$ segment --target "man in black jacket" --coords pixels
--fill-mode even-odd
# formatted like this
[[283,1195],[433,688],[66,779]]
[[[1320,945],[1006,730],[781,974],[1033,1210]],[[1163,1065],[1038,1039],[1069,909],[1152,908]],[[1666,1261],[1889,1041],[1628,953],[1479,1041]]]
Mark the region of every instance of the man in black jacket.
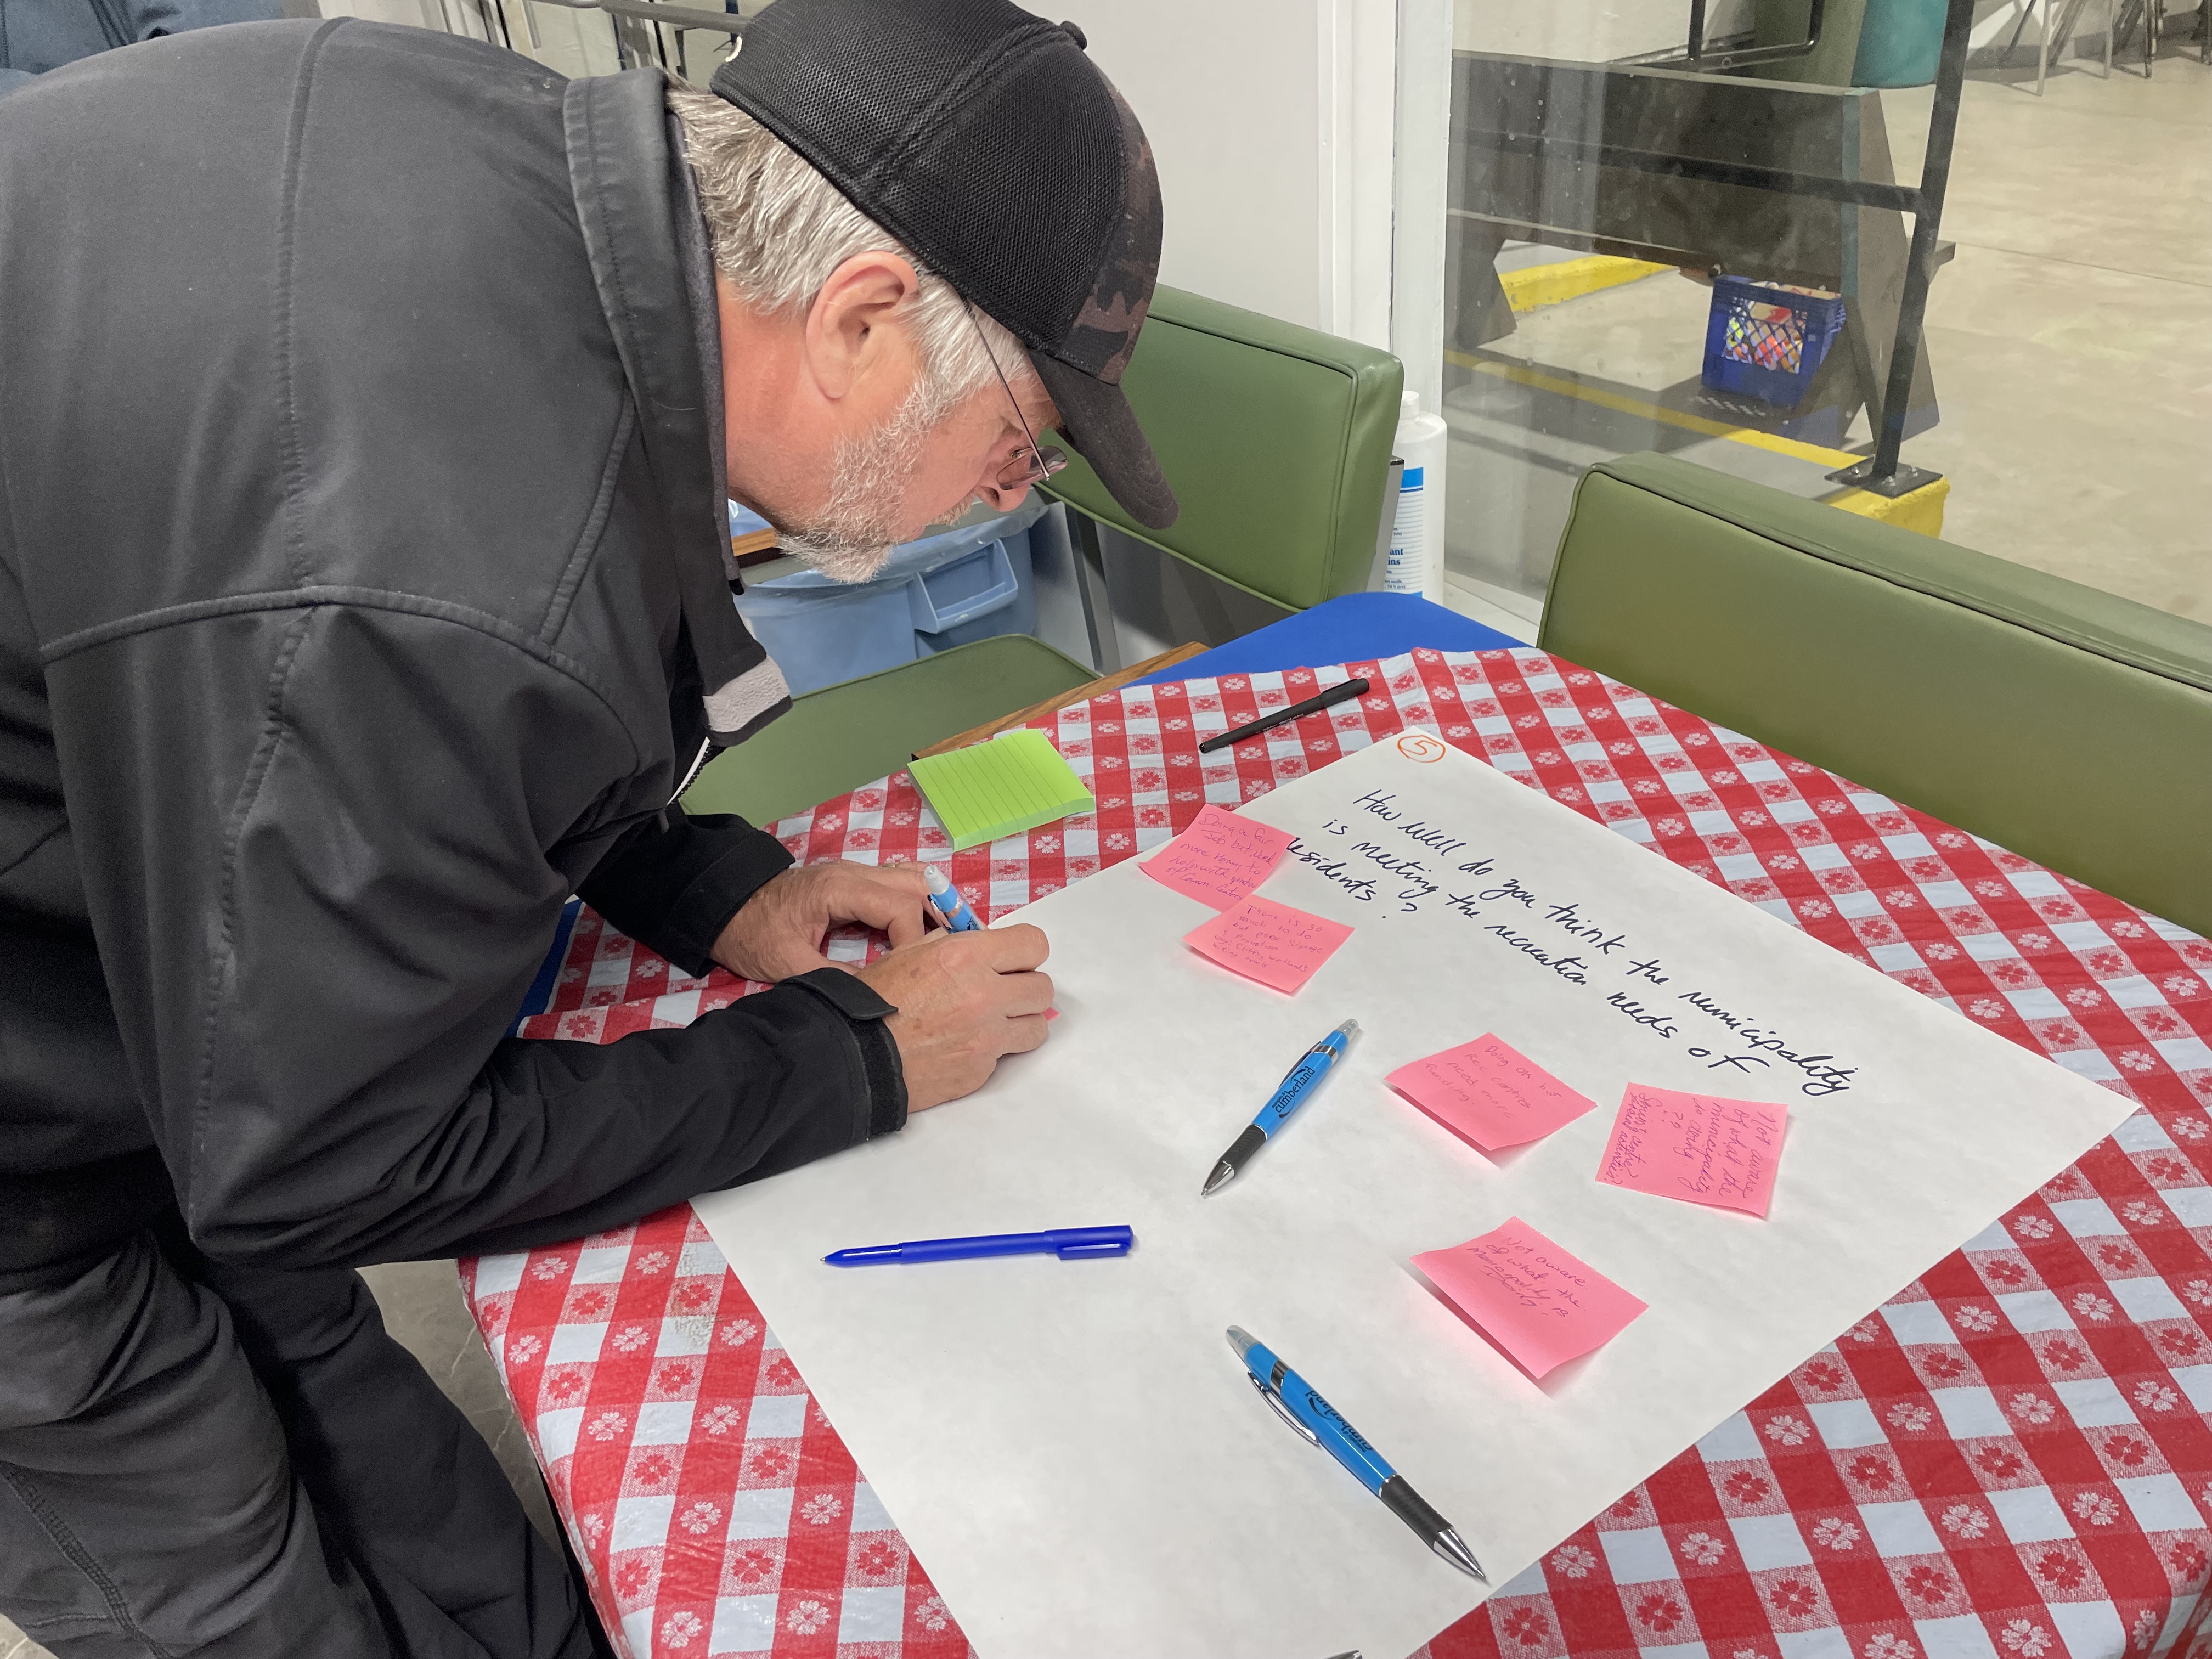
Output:
[[[747,501],[832,573],[850,574],[977,495],[1008,507],[1053,464],[1031,433],[1056,425],[1140,519],[1164,523],[1175,506],[1117,388],[1158,265],[1158,189],[1136,122],[1065,30],[994,0],[781,0],[704,95],[667,88],[656,70],[574,82],[477,43],[356,22],[247,25],[124,49],[53,73],[0,102],[0,1608],[58,1654],[576,1656],[600,1641],[562,1561],[532,1534],[484,1446],[382,1328],[353,1266],[562,1241],[890,1132],[1045,1036],[1044,939],[1032,927],[923,940],[923,887],[912,870],[795,869],[775,839],[733,818],[690,818],[672,802],[702,759],[781,713],[788,694],[729,602],[723,495]],[[595,1048],[505,1036],[571,890],[677,963],[783,982],[690,1026]],[[825,930],[849,920],[886,928],[897,949],[858,975],[824,963]]]

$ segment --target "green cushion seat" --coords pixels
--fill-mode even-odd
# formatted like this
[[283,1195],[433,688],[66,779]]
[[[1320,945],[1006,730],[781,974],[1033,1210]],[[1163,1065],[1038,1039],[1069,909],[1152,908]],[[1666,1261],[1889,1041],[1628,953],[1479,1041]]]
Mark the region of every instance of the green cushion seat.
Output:
[[1542,647],[1820,766],[2201,933],[2212,927],[2212,629],[2050,574],[1655,453],[1600,463],[1578,484],[1539,634]]
[[1121,383],[1182,508],[1175,525],[1156,531],[1135,523],[1079,456],[1044,488],[1073,508],[1287,610],[1302,611],[1369,584],[1404,380],[1398,359],[1373,348],[1164,286],[1160,288]]
[[790,713],[704,768],[682,800],[688,812],[737,812],[756,824],[767,824],[906,766],[917,750],[1021,708],[1061,695],[1095,678],[1091,670],[1030,635],[1008,635],[992,637],[799,696]]

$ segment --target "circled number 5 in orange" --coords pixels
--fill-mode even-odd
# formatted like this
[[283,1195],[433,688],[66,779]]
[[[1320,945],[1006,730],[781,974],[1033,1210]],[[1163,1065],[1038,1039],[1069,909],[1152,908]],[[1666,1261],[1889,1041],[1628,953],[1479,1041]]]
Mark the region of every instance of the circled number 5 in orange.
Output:
[[1447,747],[1440,739],[1425,733],[1407,732],[1401,735],[1395,741],[1400,752],[1407,758],[1422,763],[1432,763],[1439,760]]

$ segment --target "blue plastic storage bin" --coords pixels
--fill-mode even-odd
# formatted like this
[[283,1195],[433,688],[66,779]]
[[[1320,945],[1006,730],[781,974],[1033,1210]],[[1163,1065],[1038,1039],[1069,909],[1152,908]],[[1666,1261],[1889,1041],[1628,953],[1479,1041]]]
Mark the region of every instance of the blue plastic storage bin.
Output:
[[1035,632],[1036,605],[1029,529],[1048,506],[1035,491],[1017,512],[917,540],[897,548],[875,577],[864,583],[842,584],[810,568],[748,584],[735,603],[750,629],[781,668],[794,693],[804,693],[998,634]]
[[1714,281],[1702,381],[1718,391],[1741,393],[1788,410],[1797,407],[1844,324],[1846,303],[1841,296],[1808,293],[1783,284],[1757,282],[1736,276],[1723,276]]

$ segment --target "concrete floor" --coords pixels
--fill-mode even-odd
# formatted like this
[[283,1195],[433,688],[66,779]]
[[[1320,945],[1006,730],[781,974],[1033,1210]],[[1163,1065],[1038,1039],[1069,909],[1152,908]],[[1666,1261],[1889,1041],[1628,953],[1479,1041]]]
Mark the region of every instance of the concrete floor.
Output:
[[[2202,481],[2212,474],[2212,70],[2197,61],[2196,43],[2169,42],[2149,80],[2134,55],[2107,81],[2081,60],[2057,66],[2040,100],[2032,95],[2033,59],[2025,71],[1979,73],[1965,87],[1942,234],[1958,250],[1931,289],[1925,333],[1941,405],[1941,423],[1906,444],[1905,459],[1950,478],[1945,538],[2212,623],[2212,519]],[[1597,453],[1685,447],[1689,434],[1494,380],[1446,402],[1455,428],[1451,464],[1452,568],[1460,580],[1540,594],[1575,477]],[[1725,419],[1698,404],[1707,292],[1676,274],[1662,274],[1522,316],[1517,330],[1485,351],[1538,370],[1589,377],[1668,408]],[[1890,143],[1904,176],[1917,169],[1931,94],[1924,90],[1883,94]]]

